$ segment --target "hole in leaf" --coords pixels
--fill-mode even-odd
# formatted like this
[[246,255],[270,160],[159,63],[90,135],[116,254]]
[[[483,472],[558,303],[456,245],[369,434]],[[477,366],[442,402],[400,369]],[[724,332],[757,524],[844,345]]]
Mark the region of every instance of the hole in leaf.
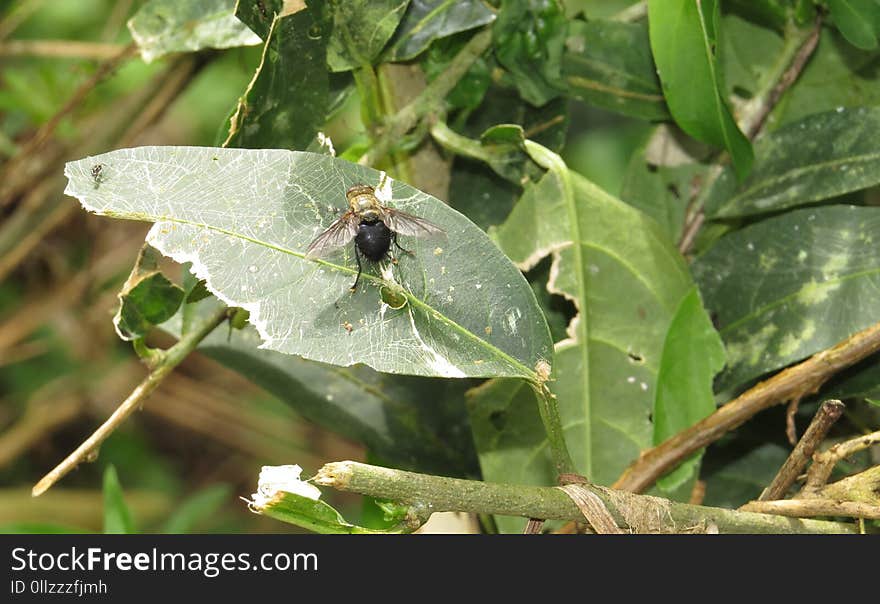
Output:
[[578,313],[574,304],[563,296],[550,293],[547,289],[547,283],[549,278],[552,261],[552,257],[546,257],[525,275],[534,292],[540,307],[544,313],[554,341],[561,341],[567,337],[566,328]]
[[732,91],[735,95],[743,99],[747,100],[752,98],[753,96],[752,92],[740,86],[733,86]]
[[506,411],[493,411],[489,416],[489,420],[493,427],[498,431],[502,431],[506,425],[507,415]]
[[392,309],[397,310],[406,305],[407,299],[405,295],[386,286],[382,286],[380,289],[381,300]]

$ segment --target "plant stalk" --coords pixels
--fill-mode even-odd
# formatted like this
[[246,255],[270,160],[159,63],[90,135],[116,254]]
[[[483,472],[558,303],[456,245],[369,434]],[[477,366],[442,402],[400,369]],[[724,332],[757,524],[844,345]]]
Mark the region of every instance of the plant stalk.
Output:
[[[576,521],[584,521],[584,516],[573,499],[560,488],[493,483],[427,475],[374,466],[351,461],[328,463],[319,470],[314,480],[316,484],[372,497],[425,507],[433,512],[454,511]],[[679,503],[655,497],[622,492],[587,484],[586,488],[599,498],[621,528],[632,533],[703,533],[712,532],[735,533],[853,533],[857,530],[854,524],[813,520],[804,520]]]

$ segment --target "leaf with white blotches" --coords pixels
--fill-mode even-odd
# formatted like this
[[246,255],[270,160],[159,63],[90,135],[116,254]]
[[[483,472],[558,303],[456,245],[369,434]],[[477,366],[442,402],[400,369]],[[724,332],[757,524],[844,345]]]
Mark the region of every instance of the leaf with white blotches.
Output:
[[741,185],[737,186],[735,177],[729,168],[719,179],[707,203],[706,214],[714,218],[730,218],[773,212],[838,196],[880,184],[880,142],[876,136],[880,125],[880,108],[842,108],[811,116],[786,126],[763,137],[756,146],[756,156],[753,171]]
[[727,349],[728,366],[719,377],[718,387],[725,388],[743,384],[767,372],[778,369],[829,347],[880,320],[880,299],[877,295],[880,277],[876,246],[880,238],[880,212],[878,208],[838,205],[798,210],[748,226],[723,238],[693,263],[692,268],[707,307],[713,314]]

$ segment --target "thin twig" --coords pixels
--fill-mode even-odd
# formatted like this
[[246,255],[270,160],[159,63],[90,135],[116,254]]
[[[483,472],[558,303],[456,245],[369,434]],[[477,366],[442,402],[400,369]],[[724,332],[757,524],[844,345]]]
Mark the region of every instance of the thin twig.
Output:
[[91,42],[70,40],[11,40],[0,44],[0,56],[30,56],[54,58],[63,58],[97,60],[108,60],[118,55],[125,47],[119,44]]
[[804,493],[816,492],[826,484],[835,466],[840,460],[845,459],[862,450],[880,444],[880,430],[832,446],[829,450],[813,455],[813,462],[808,471],[804,487]]
[[[443,477],[402,471],[349,461],[325,464],[313,479],[317,485],[422,507],[433,512],[455,511],[577,521],[583,522],[583,513],[570,497],[557,487],[503,484]],[[711,532],[715,530],[725,533],[852,533],[857,529],[853,524],[811,520],[791,520],[775,516],[685,504],[656,497],[628,493],[587,484],[582,486],[599,499],[620,529],[635,533],[656,533]]]
[[857,333],[829,349],[820,352],[799,364],[784,370],[751,388],[704,419],[677,434],[655,447],[644,452],[614,483],[614,488],[640,493],[688,457],[737,427],[761,411],[796,397],[801,397],[818,390],[821,385],[836,373],[862,360],[880,349],[880,322]]
[[770,484],[759,497],[757,501],[766,501],[782,499],[784,495],[806,466],[818,446],[825,437],[828,431],[844,411],[845,406],[840,400],[828,400],[821,405],[803,436],[792,451]]
[[880,505],[880,465],[875,465],[866,470],[824,486],[816,490],[803,490],[797,497],[802,498],[813,498],[840,501],[855,501],[867,503],[874,505]]
[[749,113],[749,119],[742,124],[746,136],[751,140],[755,139],[761,132],[769,115],[784,94],[796,81],[805,68],[817,46],[820,38],[822,23],[822,15],[817,15],[814,25],[806,39],[801,42],[796,53],[775,85],[766,97],[757,99],[757,108]]
[[43,493],[80,463],[95,456],[101,443],[117,429],[121,423],[141,407],[148,396],[171,372],[180,362],[184,360],[209,333],[227,318],[227,310],[223,308],[204,320],[181,338],[176,344],[163,353],[161,358],[146,377],[131,393],[128,397],[100,427],[63,461],[39,481],[32,489],[32,495],[36,497]]
[[803,518],[827,516],[832,517],[838,517],[842,516],[867,519],[880,519],[880,506],[862,502],[844,501],[837,501],[825,499],[790,499],[788,500],[760,501],[753,501],[741,507],[739,511],[745,511],[766,514],[773,514],[790,517]]

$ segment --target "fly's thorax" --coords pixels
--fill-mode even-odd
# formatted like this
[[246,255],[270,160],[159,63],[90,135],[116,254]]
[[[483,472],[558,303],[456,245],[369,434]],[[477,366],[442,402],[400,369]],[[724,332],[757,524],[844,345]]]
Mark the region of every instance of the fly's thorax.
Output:
[[348,189],[346,196],[350,206],[350,210],[360,218],[364,220],[373,221],[378,220],[382,212],[382,207],[375,195],[373,187],[366,185],[355,185]]

